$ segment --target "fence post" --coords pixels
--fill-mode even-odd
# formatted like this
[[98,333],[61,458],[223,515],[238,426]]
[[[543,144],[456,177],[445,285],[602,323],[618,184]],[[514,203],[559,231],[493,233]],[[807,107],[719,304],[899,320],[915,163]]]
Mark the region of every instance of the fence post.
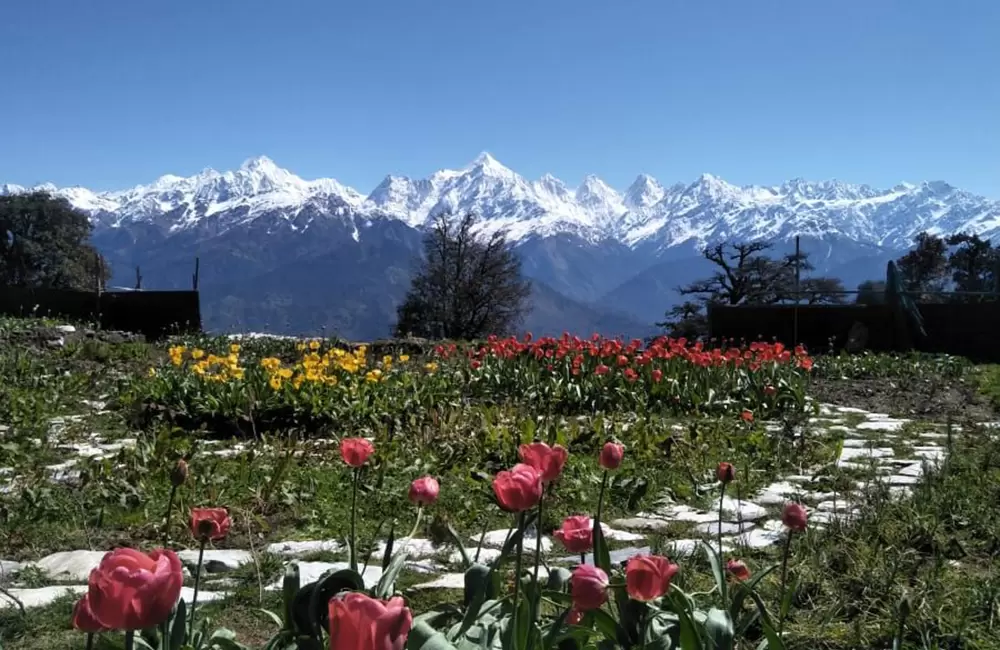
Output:
[[196,256],[195,261],[195,268],[194,273],[192,278],[193,282],[193,290],[198,291],[199,278],[200,266],[200,258]]
[[141,290],[141,284],[142,278],[139,266],[137,264],[136,269],[136,283],[135,287],[136,291]]
[[799,341],[798,336],[798,309],[800,297],[800,237],[796,234],[795,241],[795,301],[793,309],[793,342],[796,347]]

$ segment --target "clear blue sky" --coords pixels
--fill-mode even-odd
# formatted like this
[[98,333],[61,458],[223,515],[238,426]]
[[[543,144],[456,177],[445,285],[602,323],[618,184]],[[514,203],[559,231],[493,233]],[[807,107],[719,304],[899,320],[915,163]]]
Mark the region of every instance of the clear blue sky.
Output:
[[777,183],[795,176],[890,185],[902,180],[940,179],[1000,199],[1000,0],[505,0],[394,0],[388,1],[278,0],[9,0],[0,12],[0,61],[4,61],[0,109],[0,182],[76,184],[113,190],[149,181],[164,173],[188,175],[207,167],[232,169],[248,157],[264,153],[302,177],[332,176],[367,193],[389,172],[417,177],[466,164],[484,149],[529,178],[551,171],[573,186],[590,172],[623,189],[642,171],[667,182],[688,181],[707,171],[738,183]]

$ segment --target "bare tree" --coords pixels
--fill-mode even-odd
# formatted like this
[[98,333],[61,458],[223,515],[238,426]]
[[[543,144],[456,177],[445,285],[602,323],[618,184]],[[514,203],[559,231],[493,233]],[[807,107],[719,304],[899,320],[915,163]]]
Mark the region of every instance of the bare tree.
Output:
[[470,213],[455,221],[447,214],[439,215],[424,239],[424,256],[415,275],[409,292],[397,311],[396,336],[413,335],[431,338],[472,339],[493,333],[502,334],[511,331],[521,320],[528,307],[531,284],[522,277],[520,261],[507,242],[505,232],[501,230],[484,237],[477,236],[475,227],[478,222],[474,214]]

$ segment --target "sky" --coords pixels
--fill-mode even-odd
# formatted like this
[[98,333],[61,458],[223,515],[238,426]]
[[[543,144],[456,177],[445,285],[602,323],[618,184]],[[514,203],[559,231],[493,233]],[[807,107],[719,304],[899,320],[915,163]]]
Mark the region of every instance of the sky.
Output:
[[941,180],[1000,200],[1000,2],[996,0],[626,0],[384,1],[302,0],[175,0],[155,3],[130,0],[9,0],[0,16],[0,183],[82,185],[96,190],[125,189],[169,173],[189,176],[205,168],[234,169],[251,156],[264,155],[304,178],[333,177],[367,194],[388,173],[422,178],[441,168],[463,168],[483,150],[530,179],[551,172],[572,186],[592,172],[622,190],[641,172],[665,182],[692,181],[704,171],[738,184],[777,184],[791,178],[832,179],[889,187],[901,181]]

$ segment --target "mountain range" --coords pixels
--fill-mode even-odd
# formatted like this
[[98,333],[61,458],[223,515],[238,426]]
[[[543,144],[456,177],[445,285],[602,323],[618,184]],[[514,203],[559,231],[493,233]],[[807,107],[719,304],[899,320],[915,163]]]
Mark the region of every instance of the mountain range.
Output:
[[533,282],[532,307],[523,327],[537,333],[597,331],[631,336],[645,334],[679,298],[675,288],[713,272],[699,252],[707,244],[722,241],[772,240],[778,252],[788,251],[797,235],[819,274],[839,277],[847,287],[884,276],[885,262],[906,251],[917,233],[969,232],[1000,241],[1000,202],[966,192],[941,181],[897,185],[889,190],[835,181],[812,182],[796,179],[774,186],[736,186],[707,173],[690,183],[666,185],[643,173],[622,193],[591,174],[574,189],[550,174],[530,181],[484,153],[463,169],[438,171],[423,180],[389,175],[367,195],[331,179],[304,180],[263,156],[248,160],[237,170],[222,172],[209,169],[190,177],[169,175],[123,191],[96,192],[80,187],[0,185],[0,195],[40,189],[64,198],[91,217],[94,243],[113,265],[112,284],[132,286],[139,265],[145,289],[189,288],[195,257],[200,259],[200,286],[206,327],[212,330],[313,334],[324,331],[359,340],[387,335],[421,249],[422,231],[438,213],[478,213],[483,231],[505,230],[522,259],[525,273]]

